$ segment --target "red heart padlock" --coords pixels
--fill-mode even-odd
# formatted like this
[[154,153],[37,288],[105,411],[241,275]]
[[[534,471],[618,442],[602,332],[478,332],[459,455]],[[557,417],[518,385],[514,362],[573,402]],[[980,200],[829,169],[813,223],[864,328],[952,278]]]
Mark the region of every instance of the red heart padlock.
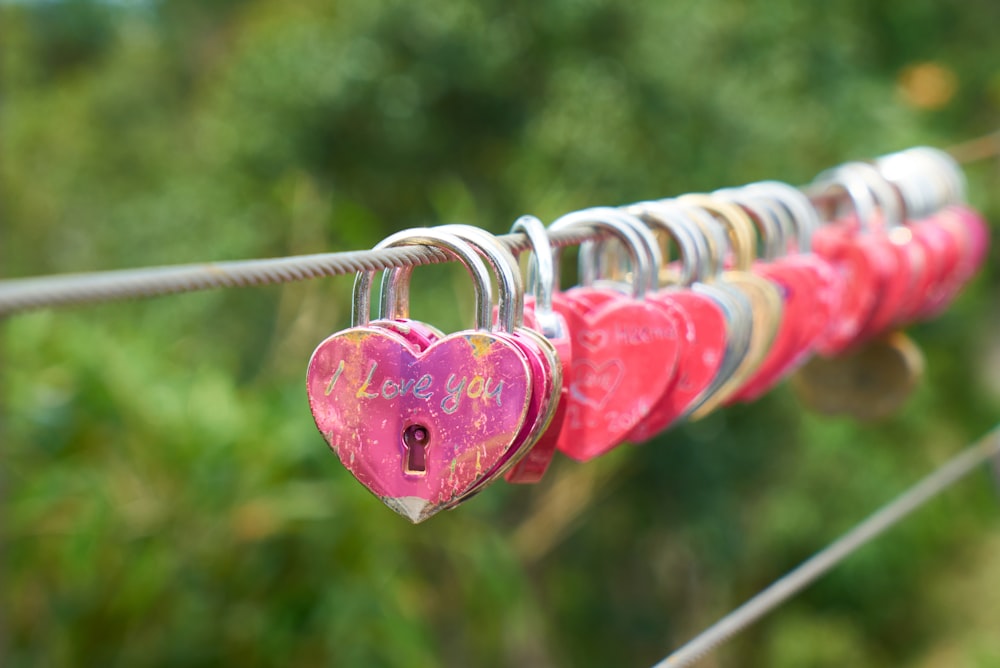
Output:
[[776,374],[779,378],[784,377],[807,360],[815,351],[817,344],[839,316],[843,300],[844,276],[834,268],[832,264],[812,251],[812,238],[821,225],[819,214],[802,191],[787,184],[773,181],[750,184],[744,189],[768,199],[776,204],[771,210],[782,221],[785,234],[782,251],[786,253],[778,262],[799,267],[812,277],[808,289],[813,306],[801,316],[800,337],[797,347],[799,352]]
[[786,262],[782,258],[770,263],[755,263],[754,272],[767,279],[777,287],[782,298],[783,318],[771,350],[755,373],[730,401],[754,401],[772,388],[803,353],[811,338],[806,330],[815,311],[815,296],[818,291],[818,285],[814,274],[804,267]]
[[785,237],[790,233],[785,227],[774,202],[752,192],[738,189],[726,189],[715,194],[741,207],[756,224],[765,248],[765,260],[753,262],[752,269],[754,273],[769,280],[778,290],[782,301],[782,317],[772,344],[761,364],[727,403],[755,399],[768,390],[781,378],[780,374],[799,354],[805,335],[804,328],[815,309],[813,299],[816,289],[813,274],[797,264],[784,262],[784,258],[776,257],[789,245]]
[[[534,298],[526,298],[524,318],[526,327],[539,333],[551,343],[562,369],[562,383],[555,410],[547,428],[531,448],[505,475],[507,482],[519,484],[538,483],[548,468],[557,448],[557,443],[565,417],[568,403],[572,369],[572,352],[568,325],[560,314],[551,311],[553,318],[538,315]],[[551,297],[548,301],[551,310]]]
[[856,238],[857,243],[863,248],[871,260],[876,273],[875,287],[877,298],[872,312],[859,335],[857,342],[868,340],[885,331],[904,308],[911,293],[915,271],[922,269],[909,264],[910,259],[902,246],[891,239],[886,230],[874,230],[868,234],[859,234]]
[[699,254],[699,248],[693,225],[687,220],[681,207],[659,202],[644,202],[627,207],[627,211],[655,230],[666,232],[678,248],[682,263],[675,270],[678,276],[678,285],[657,289],[649,298],[679,309],[683,317],[678,317],[683,345],[683,352],[679,357],[674,385],[655,407],[647,418],[627,435],[629,441],[643,441],[668,428],[694,410],[707,395],[715,382],[720,379],[729,341],[728,321],[722,307],[708,295],[691,289],[692,285],[703,277],[702,271],[707,269],[707,264]]
[[[891,188],[871,166],[861,163],[848,163],[823,174],[817,179],[825,191],[842,187],[854,207],[854,215],[841,218],[836,224],[819,229],[813,239],[813,248],[818,254],[831,262],[844,274],[846,287],[839,317],[817,346],[822,354],[836,354],[857,343],[877,329],[884,326],[898,310],[910,286],[908,274],[899,273],[900,258],[890,242],[873,227],[877,205],[890,206],[899,204]],[[875,200],[874,189],[880,189],[879,202]]]
[[872,165],[865,163],[848,163],[833,172],[846,181],[854,181],[856,186],[848,185],[848,193],[856,188],[867,188],[871,193],[879,210],[870,216],[864,226],[869,233],[859,237],[859,243],[867,244],[873,255],[878,258],[876,265],[878,299],[869,320],[860,333],[859,340],[867,340],[885,331],[916,303],[929,285],[926,255],[923,245],[912,243],[912,235],[903,225],[905,215],[902,192],[895,187]]
[[915,237],[913,225],[908,224],[888,231],[888,236],[898,249],[900,256],[910,275],[910,287],[902,302],[888,325],[905,325],[913,322],[913,315],[923,304],[927,294],[932,290],[938,278],[934,261],[926,244]]
[[938,223],[938,217],[933,215],[911,225],[914,241],[924,247],[930,270],[933,278],[925,293],[907,313],[907,322],[923,319],[925,313],[936,304],[944,303],[948,298],[948,294],[954,288],[957,268],[962,259],[962,241],[947,230],[945,226]]
[[[608,300],[593,308],[562,294],[554,294],[553,308],[565,318],[571,333],[572,359],[571,383],[565,419],[557,447],[567,455],[582,461],[598,456],[617,446],[658,402],[673,382],[680,344],[677,327],[668,310],[643,297],[651,279],[651,267],[637,232],[621,221],[623,213],[613,209],[599,208],[569,214],[554,222],[549,229],[556,230],[587,226],[605,228],[624,242],[637,276],[632,297],[611,293]],[[577,292],[594,292],[595,288],[577,288]]]
[[[520,302],[522,289],[512,256],[505,258],[498,255],[506,249],[494,248],[485,249],[494,238],[482,230],[465,226],[443,226],[429,231],[435,234],[443,232],[477,239],[476,250],[489,261],[503,287],[496,310],[499,317],[494,319],[497,329],[495,335],[506,339],[521,351],[535,381],[527,415],[513,447],[473,486],[464,494],[449,503],[448,507],[458,504],[490,483],[522,456],[532,441],[544,429],[547,416],[544,412],[546,399],[553,391],[552,364],[539,346],[539,342],[519,336],[516,314],[523,308]],[[408,319],[409,283],[412,267],[401,267],[384,274],[380,311],[393,317],[389,320],[376,320],[379,326],[393,328],[405,325],[410,340],[427,338],[432,343],[444,336],[425,323]]]

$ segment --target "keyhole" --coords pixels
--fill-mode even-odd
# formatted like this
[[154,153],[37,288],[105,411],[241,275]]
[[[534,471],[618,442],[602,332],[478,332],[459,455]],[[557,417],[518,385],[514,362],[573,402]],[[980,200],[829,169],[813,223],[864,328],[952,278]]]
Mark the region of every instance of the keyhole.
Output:
[[429,441],[429,431],[422,425],[414,424],[405,429],[402,436],[402,440],[405,450],[404,473],[412,475],[422,475],[426,473],[426,451]]

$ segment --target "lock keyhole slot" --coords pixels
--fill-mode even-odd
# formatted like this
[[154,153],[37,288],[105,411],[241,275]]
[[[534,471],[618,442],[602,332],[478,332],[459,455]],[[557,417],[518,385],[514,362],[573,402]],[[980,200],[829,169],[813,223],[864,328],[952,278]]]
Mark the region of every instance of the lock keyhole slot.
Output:
[[403,467],[404,473],[410,475],[426,475],[426,450],[429,445],[430,435],[428,430],[424,425],[414,424],[405,428],[402,434],[402,443],[405,449]]

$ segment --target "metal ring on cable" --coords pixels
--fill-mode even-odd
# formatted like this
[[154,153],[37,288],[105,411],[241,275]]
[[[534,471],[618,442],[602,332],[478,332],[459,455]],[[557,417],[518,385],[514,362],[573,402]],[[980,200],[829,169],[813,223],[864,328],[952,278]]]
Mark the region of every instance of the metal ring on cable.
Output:
[[900,193],[872,164],[860,162],[853,162],[842,166],[843,170],[856,172],[864,181],[871,190],[877,205],[882,214],[882,228],[896,240],[910,239],[910,230],[905,224],[908,213]]
[[[637,230],[622,222],[621,217],[627,215],[616,209],[609,207],[595,207],[566,214],[554,221],[549,227],[552,232],[578,227],[589,227],[607,230],[622,241],[632,263],[635,279],[632,283],[632,292],[634,297],[641,298],[655,279],[652,275],[651,260],[648,254],[642,251],[646,244]],[[553,290],[559,290],[559,275],[557,271],[553,278]],[[556,262],[562,252],[558,248],[553,252]]]
[[722,226],[727,231],[735,265],[738,270],[748,271],[751,267],[756,254],[755,230],[753,222],[749,216],[737,205],[724,201],[706,194],[691,194],[678,197],[676,201],[682,204],[689,204],[700,208],[712,214],[716,224]]
[[751,192],[757,192],[778,202],[791,214],[791,219],[796,230],[797,251],[801,253],[807,253],[811,251],[812,236],[821,227],[822,223],[820,216],[810,200],[802,191],[788,184],[778,181],[763,181],[750,184],[744,187]]
[[952,203],[960,203],[965,201],[965,182],[964,173],[951,156],[940,150],[927,147],[917,147],[882,157],[876,160],[875,164],[884,177],[897,187],[906,201],[908,210],[914,217],[925,217]]
[[925,157],[905,156],[898,153],[876,160],[875,164],[882,176],[896,188],[903,200],[908,216],[914,218],[922,218],[938,208],[949,198],[950,187],[940,175],[936,163]]
[[645,201],[626,206],[625,210],[656,231],[663,230],[677,246],[681,262],[679,285],[688,286],[704,277],[705,265],[709,252],[707,241],[702,235],[693,233],[689,222],[679,204],[663,201]]
[[664,199],[658,201],[674,206],[685,215],[684,221],[694,236],[702,241],[707,249],[705,256],[708,260],[704,277],[709,280],[719,279],[725,270],[725,256],[731,245],[731,241],[724,228],[711,213],[700,207],[673,199]]
[[[497,277],[498,284],[506,288],[499,291],[498,297],[499,325],[502,332],[512,332],[523,326],[524,300],[524,287],[517,260],[507,247],[500,243],[495,236],[480,228],[468,225],[450,224],[434,228],[455,234],[472,244],[491,267]],[[509,300],[510,306],[506,308]]]
[[555,269],[552,246],[544,224],[537,217],[530,215],[523,215],[516,220],[509,231],[513,233],[521,232],[527,237],[531,254],[528,275],[528,287],[535,299],[535,319],[544,336],[551,339],[560,339],[566,337],[565,320],[554,311],[552,306]]
[[857,173],[845,172],[841,166],[821,172],[813,182],[820,190],[821,194],[829,194],[841,191],[845,193],[855,212],[860,228],[865,231],[869,230],[875,216],[876,206],[874,195],[866,183]]
[[[663,265],[663,255],[658,241],[647,225],[623,208],[614,210],[617,214],[617,220],[633,229],[638,236],[651,264],[651,271],[646,291],[655,291],[659,286],[659,274]],[[588,285],[594,283],[601,273],[599,267],[606,258],[598,255],[605,242],[585,241],[580,248],[581,284]],[[617,265],[621,265],[620,257]]]
[[966,199],[967,183],[965,174],[958,162],[948,153],[940,149],[929,147],[915,147],[903,152],[919,159],[924,159],[937,166],[947,185],[950,193],[950,198],[942,204],[955,203],[964,203]]
[[860,162],[849,162],[822,173],[817,177],[817,182],[827,190],[838,186],[845,190],[855,209],[862,230],[869,231],[877,210],[881,210],[883,218],[882,224],[887,230],[903,224],[905,214],[900,196],[888,181],[871,164]]
[[712,196],[737,205],[745,211],[755,226],[761,240],[763,252],[760,257],[765,260],[771,261],[784,254],[787,247],[786,232],[780,219],[774,214],[764,197],[746,191],[741,188],[725,188],[711,192]]
[[[419,245],[431,246],[452,254],[469,272],[473,279],[475,290],[476,310],[476,329],[489,330],[492,318],[492,290],[489,272],[473,247],[457,236],[427,228],[414,228],[393,234],[379,242],[373,249],[380,249],[398,246]],[[370,321],[371,284],[375,271],[366,271],[357,273],[354,283],[352,309],[352,326],[364,326]],[[382,316],[391,318],[408,316],[408,307],[402,307],[397,304],[393,306],[396,313]],[[400,271],[411,268],[399,268]]]

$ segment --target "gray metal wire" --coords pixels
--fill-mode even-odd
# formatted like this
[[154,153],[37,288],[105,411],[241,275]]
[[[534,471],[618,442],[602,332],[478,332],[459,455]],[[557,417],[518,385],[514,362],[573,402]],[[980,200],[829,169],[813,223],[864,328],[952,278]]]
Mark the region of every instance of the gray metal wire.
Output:
[[[266,285],[348,274],[360,271],[376,271],[401,266],[412,266],[449,261],[448,255],[429,247],[403,247],[392,249],[329,253],[266,259],[168,266],[113,271],[0,280],[0,317],[41,308],[79,305],[218,288]],[[959,163],[973,162],[1000,154],[1000,130],[948,149]],[[556,246],[574,245],[604,236],[598,229],[582,227],[575,230],[551,233],[551,243]],[[528,249],[527,237],[521,233],[498,237],[513,253]],[[805,190],[816,204],[829,200],[831,194]]]
[[[425,246],[408,246],[388,249],[316,254],[278,258],[168,266],[90,273],[58,275],[0,281],[0,317],[40,308],[79,305],[218,288],[267,285],[392,268],[445,262],[452,259],[440,250]],[[557,246],[573,245],[604,236],[602,232],[588,227],[582,227],[571,231],[551,233],[551,242]],[[514,253],[529,249],[526,235],[512,234],[497,237]]]
[[1000,455],[1000,424],[979,440],[952,458],[835,541],[762,591],[655,665],[654,668],[679,668],[692,665],[770,612],[911,513],[991,459]]

